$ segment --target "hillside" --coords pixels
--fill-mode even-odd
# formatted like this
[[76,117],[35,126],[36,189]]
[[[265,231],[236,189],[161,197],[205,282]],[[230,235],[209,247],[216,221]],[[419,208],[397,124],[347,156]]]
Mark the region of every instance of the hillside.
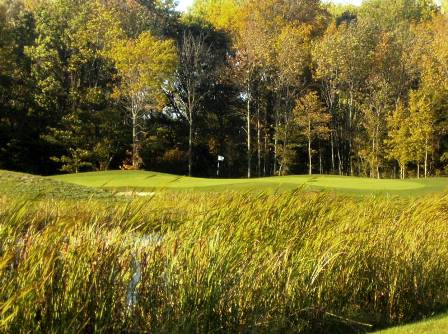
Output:
[[396,327],[381,331],[380,331],[375,334],[448,334],[448,315],[441,315],[430,319],[412,324]]
[[93,189],[93,188],[60,181],[49,178],[22,173],[0,170],[0,196],[15,197],[22,197],[40,199],[44,198],[61,199],[85,199],[93,197],[98,198],[111,198],[113,194],[107,190],[101,189]]

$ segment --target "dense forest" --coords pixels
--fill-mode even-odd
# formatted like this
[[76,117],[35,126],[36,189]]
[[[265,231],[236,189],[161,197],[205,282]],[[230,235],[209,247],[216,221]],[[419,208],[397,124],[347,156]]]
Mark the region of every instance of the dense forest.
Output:
[[426,0],[367,0],[359,7],[328,4],[315,0],[196,0],[189,12],[179,13],[173,0],[2,0],[0,8],[0,168],[44,174],[123,168],[152,170],[199,176],[216,176],[217,156],[224,156],[220,177],[249,177],[303,173],[322,173],[365,176],[378,178],[421,177],[448,174],[448,27],[447,4]]

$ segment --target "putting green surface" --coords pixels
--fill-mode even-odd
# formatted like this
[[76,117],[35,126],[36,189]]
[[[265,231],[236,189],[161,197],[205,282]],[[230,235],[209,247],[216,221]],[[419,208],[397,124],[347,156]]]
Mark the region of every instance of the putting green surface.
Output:
[[145,171],[108,171],[106,172],[92,172],[54,176],[50,178],[57,180],[92,187],[109,188],[121,190],[152,190],[156,189],[179,190],[190,190],[194,189],[210,191],[255,190],[267,191],[290,190],[301,187],[312,190],[321,190],[325,189],[351,193],[373,193],[415,195],[448,190],[448,178],[440,178],[397,180],[374,179],[354,177],[334,176],[323,176],[317,175],[273,177],[246,179],[215,179],[197,178]]

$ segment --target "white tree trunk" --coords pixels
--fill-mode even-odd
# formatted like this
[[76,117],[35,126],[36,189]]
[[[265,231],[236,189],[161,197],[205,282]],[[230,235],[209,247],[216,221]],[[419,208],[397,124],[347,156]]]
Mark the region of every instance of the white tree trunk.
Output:
[[308,124],[308,149],[309,167],[309,175],[312,175],[312,160],[311,143],[311,121],[309,121]]
[[139,167],[139,156],[138,148],[137,127],[137,112],[133,110],[132,115],[132,138],[133,142],[132,147],[132,165],[134,169],[138,169]]

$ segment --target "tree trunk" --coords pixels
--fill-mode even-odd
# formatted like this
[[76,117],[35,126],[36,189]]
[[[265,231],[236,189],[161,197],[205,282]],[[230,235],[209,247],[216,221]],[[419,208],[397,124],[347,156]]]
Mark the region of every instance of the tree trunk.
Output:
[[377,178],[379,179],[381,178],[380,171],[380,163],[379,154],[380,146],[381,140],[380,142],[379,126],[379,122],[377,122],[376,129],[376,139],[377,137],[376,143],[376,147],[374,151],[375,153],[375,158],[376,166]]
[[[193,122],[191,118],[190,118],[189,125],[189,138],[188,157],[188,175],[191,176],[192,174],[192,145],[193,127]],[[190,116],[191,117],[191,113]]]
[[257,102],[257,176],[260,177],[261,175],[261,134],[260,115],[259,106]]
[[134,169],[138,169],[139,168],[138,155],[138,147],[137,132],[137,113],[133,111],[132,116],[132,138],[133,142],[132,147],[132,165]]
[[333,132],[332,130],[330,134],[331,144],[331,156],[332,170],[332,174],[336,173],[335,172],[335,166],[334,149],[334,143]]
[[428,139],[425,139],[425,155],[424,170],[425,178],[427,178],[427,174],[428,158]]
[[264,151],[263,168],[263,176],[266,176],[267,165],[268,149],[268,137],[266,131],[264,131]]
[[275,116],[275,121],[274,140],[274,152],[273,171],[273,175],[276,175],[277,171],[277,164],[278,146],[278,138],[277,133],[278,125],[278,111],[276,111]]
[[[267,174],[267,170],[268,160],[270,156],[270,153],[268,149],[268,138],[269,140],[268,133],[266,125],[263,129],[264,142],[263,155],[263,176],[266,176]],[[268,124],[267,116],[268,112],[267,106],[264,110],[264,124]]]
[[349,160],[350,176],[353,176],[353,172],[352,155],[352,143],[353,139],[352,128],[353,108],[353,100],[354,102],[353,93],[354,87],[353,83],[351,83],[350,88],[350,93],[349,112],[349,153],[348,151],[349,156]]
[[421,162],[417,161],[417,178],[420,179],[420,163]]
[[[285,129],[283,132],[282,144],[283,152],[286,152],[288,145],[288,120],[286,114],[285,117]],[[286,174],[289,170],[290,165],[288,164],[287,163],[285,167],[285,162],[289,163],[288,162],[287,159],[282,158],[281,161],[279,171],[279,175],[286,175]]]
[[323,174],[322,158],[322,151],[323,150],[319,149],[319,173],[322,174]]
[[353,166],[352,148],[352,140],[350,136],[349,149],[349,156],[350,172],[350,176],[353,176],[354,175]]
[[375,153],[375,140],[373,137],[372,142],[372,151],[371,160],[370,165],[371,163],[370,169],[371,167],[370,177],[373,178],[375,177],[374,169],[375,167],[374,159]]
[[309,121],[308,124],[308,149],[309,167],[309,175],[312,175],[312,160],[311,143],[311,121]]
[[342,163],[341,156],[339,148],[339,145],[337,150],[338,158],[338,171],[340,176],[342,176],[343,172],[343,168]]
[[248,93],[247,106],[247,177],[251,179],[251,131],[250,120],[251,116],[250,111],[250,93]]

